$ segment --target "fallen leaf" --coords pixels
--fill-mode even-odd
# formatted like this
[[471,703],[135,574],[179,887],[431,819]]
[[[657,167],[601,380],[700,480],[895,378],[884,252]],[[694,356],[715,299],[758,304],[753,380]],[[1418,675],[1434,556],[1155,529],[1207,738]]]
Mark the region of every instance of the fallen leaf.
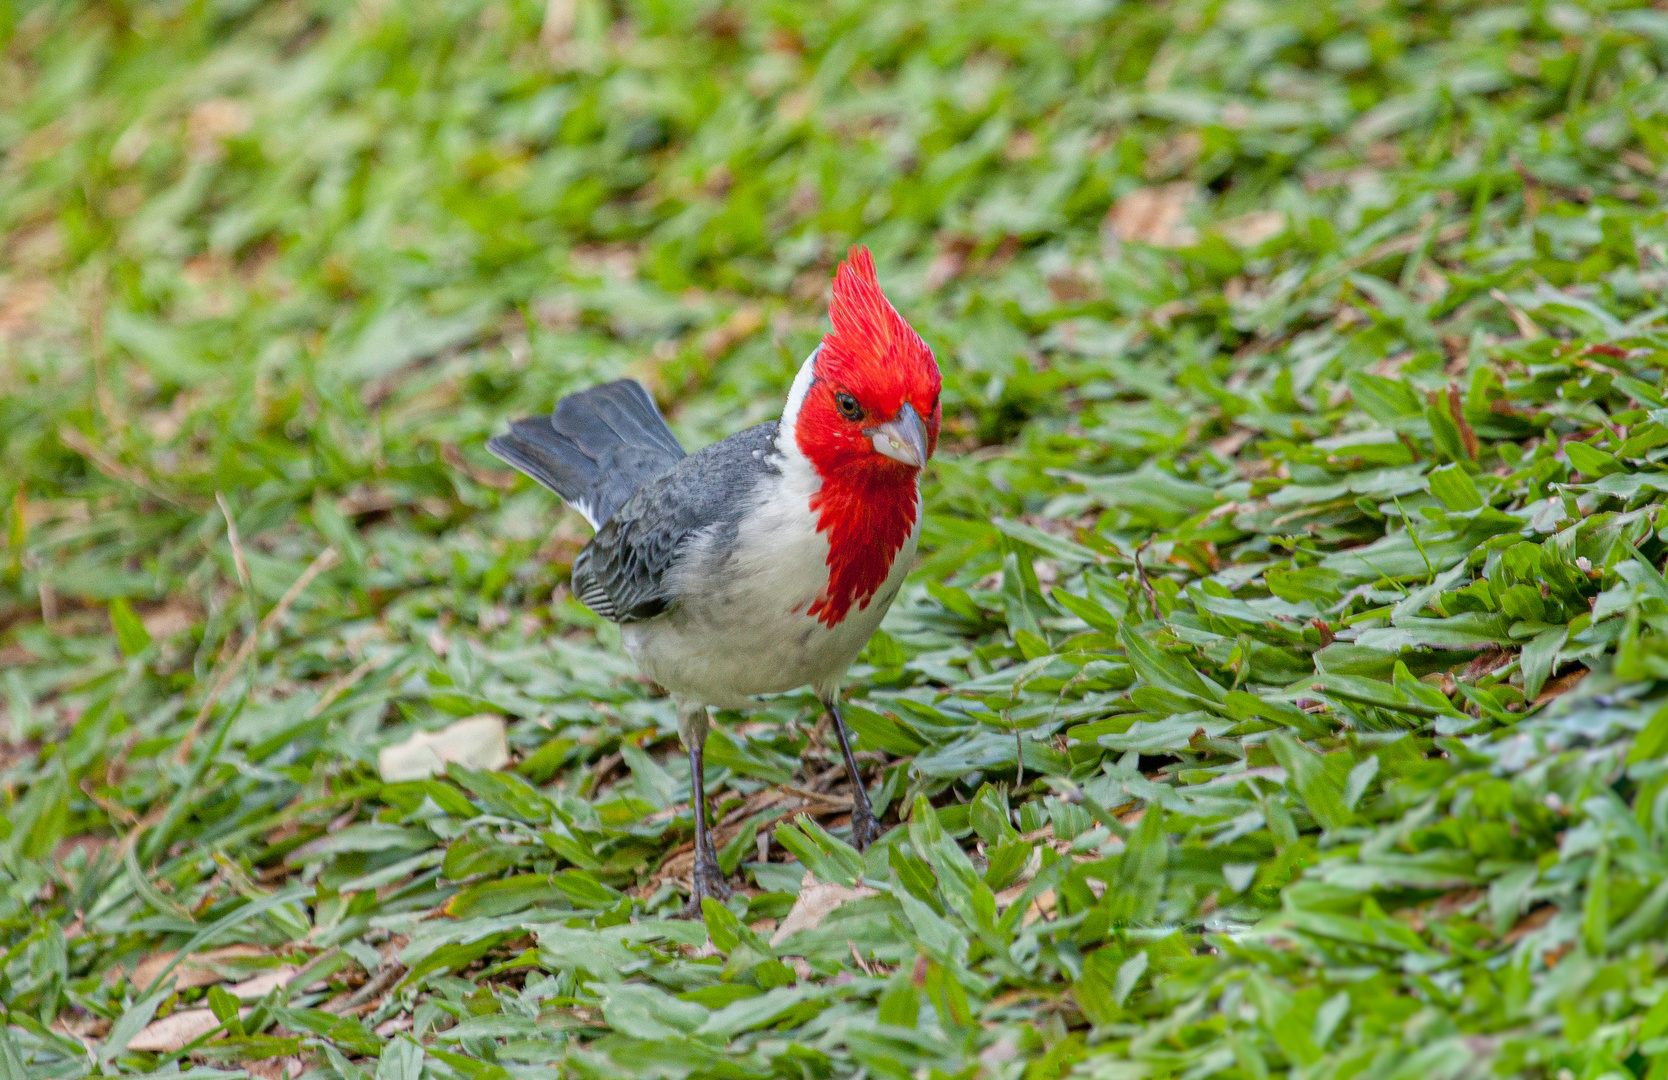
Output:
[[[1034,899],[1026,910],[1022,920],[1024,925],[1028,926],[1052,913],[1056,905],[1054,890],[1046,890]],[[995,895],[995,900],[999,911],[1019,900],[1029,883],[1029,878]]]
[[1005,1064],[1018,1056],[1019,1048],[1011,1038],[1003,1036],[980,1052],[979,1061],[984,1068],[994,1074]]
[[200,153],[212,152],[218,143],[247,131],[253,121],[249,109],[239,102],[225,98],[213,98],[200,103],[190,113],[187,123],[188,138]]
[[564,44],[571,39],[577,18],[577,0],[548,0],[540,34],[540,41],[547,49]]
[[929,292],[935,292],[962,274],[966,268],[969,257],[975,249],[976,241],[970,237],[952,234],[941,238],[926,274],[926,287]]
[[489,771],[503,768],[509,761],[505,722],[501,716],[482,714],[456,721],[437,732],[418,732],[403,742],[383,749],[378,756],[378,771],[385,783],[422,779],[443,772],[447,764],[456,763],[472,769]]
[[[148,1025],[129,1042],[126,1049],[131,1052],[174,1052],[217,1028],[220,1022],[210,1009],[199,1008],[178,1011]],[[239,1014],[245,1014],[252,1010],[245,1008]]]
[[1539,707],[1570,691],[1584,679],[1589,672],[1587,668],[1579,668],[1549,681],[1535,699],[1532,705]]
[[193,598],[176,596],[161,605],[142,612],[141,617],[145,629],[152,639],[160,641],[193,627],[204,616],[201,607]]
[[232,995],[242,1000],[257,999],[263,997],[272,990],[287,985],[295,975],[298,969],[292,965],[283,965],[273,970],[261,973],[227,988]]
[[[266,951],[256,946],[241,944],[225,946],[194,955],[179,964],[172,973],[177,991],[203,987],[237,977],[241,973],[227,970],[228,962],[258,958],[268,955]],[[131,981],[137,987],[148,987],[177,954],[174,950],[152,954],[143,959],[135,969]]]
[[1544,333],[1522,308],[1517,305],[1501,289],[1493,288],[1489,290],[1489,296],[1505,307],[1521,338],[1530,341],[1543,337]]
[[56,845],[52,857],[54,862],[62,863],[77,851],[83,851],[89,864],[98,856],[99,852],[114,842],[111,838],[83,834],[65,838]]
[[1555,905],[1545,904],[1522,917],[1502,938],[1502,945],[1513,945],[1535,930],[1550,922],[1559,910]]
[[1486,896],[1486,891],[1475,888],[1463,888],[1450,891],[1437,898],[1429,910],[1429,916],[1434,919],[1445,919],[1483,900]]
[[1474,681],[1490,672],[1506,665],[1512,659],[1511,654],[1502,649],[1497,645],[1490,645],[1467,665],[1463,676],[1469,681]]
[[1246,248],[1255,248],[1282,232],[1286,226],[1286,214],[1276,210],[1262,210],[1248,213],[1218,225],[1218,231],[1235,246]]
[[778,944],[797,931],[817,928],[827,915],[845,903],[877,894],[876,890],[860,885],[854,888],[819,882],[808,872],[802,881],[801,890],[792,908],[770,939],[772,945]]
[[61,1014],[50,1027],[55,1033],[76,1039],[89,1046],[93,1046],[108,1033],[112,1025],[108,1019],[83,1015]]
[[283,1057],[271,1058],[241,1062],[240,1066],[252,1076],[265,1080],[287,1080],[300,1075],[303,1071],[303,1064],[300,1058],[292,1055]]
[[1144,172],[1148,180],[1163,180],[1190,169],[1197,161],[1203,149],[1203,140],[1199,132],[1187,131],[1160,142],[1148,155],[1144,163]]
[[400,502],[391,492],[365,484],[361,484],[336,502],[337,509],[346,516],[351,517],[361,515],[385,512],[394,508]]
[[1198,232],[1187,223],[1187,209],[1198,193],[1196,186],[1189,182],[1177,182],[1152,187],[1135,189],[1116,201],[1109,211],[1103,225],[1103,233],[1122,243],[1138,242],[1158,247],[1174,248],[1187,246],[1197,242]]
[[32,327],[35,315],[43,309],[52,296],[53,290],[51,283],[42,277],[20,282],[8,282],[6,288],[0,291],[0,340],[22,336],[24,332]]
[[398,1032],[411,1030],[413,1023],[413,1017],[409,1014],[403,1014],[384,1021],[373,1030],[376,1035],[383,1038],[389,1038]]
[[1236,428],[1228,434],[1209,443],[1211,451],[1221,458],[1229,458],[1235,455],[1257,436],[1257,432],[1244,428]]

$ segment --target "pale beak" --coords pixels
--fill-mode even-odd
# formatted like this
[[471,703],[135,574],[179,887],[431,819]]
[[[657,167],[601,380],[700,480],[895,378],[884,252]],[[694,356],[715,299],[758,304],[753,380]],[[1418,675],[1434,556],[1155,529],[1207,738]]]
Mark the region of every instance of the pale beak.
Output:
[[892,420],[864,431],[871,436],[875,450],[882,455],[914,468],[923,468],[928,456],[927,435],[924,423],[912,406],[906,403]]

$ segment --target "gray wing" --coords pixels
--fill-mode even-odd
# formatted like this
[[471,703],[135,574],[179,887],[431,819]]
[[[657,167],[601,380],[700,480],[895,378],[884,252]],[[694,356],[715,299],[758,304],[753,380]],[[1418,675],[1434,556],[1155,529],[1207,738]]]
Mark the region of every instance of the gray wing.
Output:
[[754,489],[763,478],[779,472],[775,442],[778,424],[773,421],[743,431],[682,459],[669,471],[648,482],[620,507],[579,554],[573,566],[572,585],[574,596],[596,614],[619,623],[641,621],[662,614],[676,599],[669,576],[686,544],[698,534],[714,529],[720,545],[733,544],[740,521],[752,503]]
[[644,484],[669,470],[686,455],[646,390],[633,380],[617,380],[563,398],[551,414],[514,421],[509,432],[489,440],[488,450],[551,489],[582,513],[594,528],[603,524]]

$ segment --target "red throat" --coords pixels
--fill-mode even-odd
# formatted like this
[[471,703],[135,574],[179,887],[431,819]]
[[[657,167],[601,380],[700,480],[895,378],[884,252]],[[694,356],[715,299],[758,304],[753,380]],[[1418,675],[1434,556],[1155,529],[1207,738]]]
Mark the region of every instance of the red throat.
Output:
[[810,506],[818,521],[818,531],[829,534],[829,579],[824,591],[810,608],[808,613],[831,628],[845,619],[854,603],[860,611],[866,608],[890,573],[894,558],[914,529],[918,499],[913,476],[902,483],[891,477],[867,476],[835,481],[825,480],[822,489],[811,497]]
[[[931,351],[882,294],[868,250],[856,247],[837,271],[830,314],[833,330],[823,341],[814,363],[814,378],[795,419],[795,442],[819,473],[822,488],[810,498],[810,508],[829,544],[827,585],[808,613],[831,628],[845,619],[854,606],[865,610],[889,576],[895,558],[915,528],[918,510],[917,469],[878,453],[863,426],[894,418],[907,404],[924,420],[929,455],[935,446],[941,415],[938,399],[941,379]],[[842,394],[864,411],[862,421],[843,416],[837,405]]]

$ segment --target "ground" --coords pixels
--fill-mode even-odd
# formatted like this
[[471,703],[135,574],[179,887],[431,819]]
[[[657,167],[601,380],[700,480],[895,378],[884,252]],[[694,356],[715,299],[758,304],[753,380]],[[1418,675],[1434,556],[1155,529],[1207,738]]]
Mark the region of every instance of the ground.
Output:
[[[1668,677],[1667,460],[1668,14],[1640,4],[1267,0],[1061,3],[288,0],[0,0],[0,716],[0,1076],[12,1080],[181,1071],[346,1080],[673,1077],[1668,1077],[1668,718],[1656,686]],[[858,241],[945,368],[947,429],[928,477],[922,562],[851,679],[848,710],[889,835],[862,857],[843,842],[850,791],[809,695],[719,720],[706,760],[733,901],[681,922],[692,822],[672,710],[565,588],[584,523],[484,453],[491,433],[598,379],[642,378],[691,446],[772,417],[823,326],[833,264]],[[440,775],[412,768],[416,735],[454,759]]]

